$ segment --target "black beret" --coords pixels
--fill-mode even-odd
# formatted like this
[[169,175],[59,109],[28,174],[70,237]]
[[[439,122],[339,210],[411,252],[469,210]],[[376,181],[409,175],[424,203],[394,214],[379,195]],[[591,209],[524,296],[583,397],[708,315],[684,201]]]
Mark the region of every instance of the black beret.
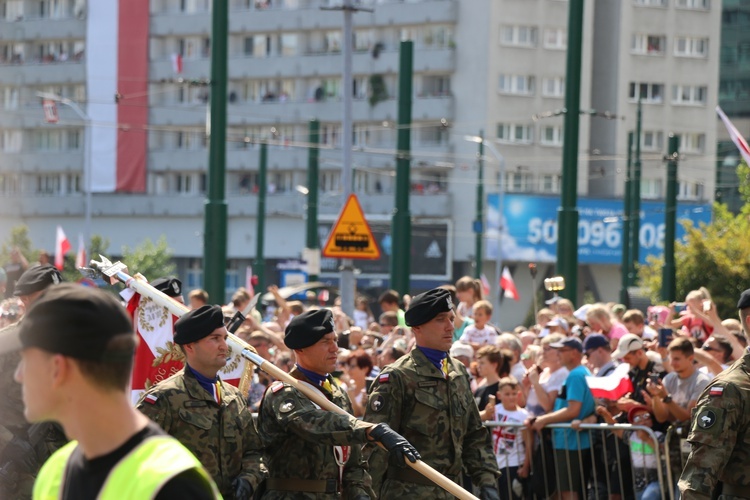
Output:
[[411,302],[409,308],[405,314],[405,321],[408,326],[418,326],[428,322],[441,313],[454,310],[450,292],[443,288],[435,288],[414,297]]
[[54,266],[49,265],[33,266],[25,271],[21,276],[16,283],[14,291],[14,296],[28,295],[43,290],[53,284],[60,284],[63,280],[61,274]]
[[318,309],[316,310],[310,310],[294,317],[285,329],[285,335],[284,342],[287,347],[291,349],[301,349],[311,346],[320,340],[324,336],[329,333],[334,331],[334,321],[332,312],[328,309]]
[[149,283],[150,285],[159,291],[170,297],[180,297],[182,290],[182,283],[178,278],[169,276],[171,277],[162,277],[155,280]]
[[174,342],[179,345],[187,344],[198,341],[208,336],[215,330],[224,326],[223,316],[221,307],[217,305],[205,305],[195,309],[191,310],[179,318],[175,323],[175,327]]
[[124,334],[135,335],[131,320],[126,310],[114,296],[97,288],[71,283],[65,283],[50,288],[30,307],[18,329],[7,329],[2,333],[13,331],[14,335],[3,335],[0,339],[0,353],[32,347],[82,360],[102,361],[127,358],[133,356],[135,343],[125,351],[107,353],[107,344],[113,337]]
[[741,309],[750,308],[750,289],[743,291],[738,302],[737,307],[739,309]]

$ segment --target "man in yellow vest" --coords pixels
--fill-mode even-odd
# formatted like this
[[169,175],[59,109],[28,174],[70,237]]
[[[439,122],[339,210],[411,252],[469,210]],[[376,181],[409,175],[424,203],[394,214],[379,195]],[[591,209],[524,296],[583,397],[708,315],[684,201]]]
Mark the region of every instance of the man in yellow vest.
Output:
[[195,457],[176,440],[170,437],[131,406],[128,391],[136,340],[131,322],[125,310],[113,296],[105,292],[75,284],[61,284],[46,291],[29,310],[20,328],[0,337],[0,354],[21,349],[21,361],[14,376],[22,386],[25,417],[31,422],[51,420],[59,422],[72,441],[52,455],[42,468],[34,486],[33,499],[112,499],[171,498],[212,499],[221,498],[210,477]]

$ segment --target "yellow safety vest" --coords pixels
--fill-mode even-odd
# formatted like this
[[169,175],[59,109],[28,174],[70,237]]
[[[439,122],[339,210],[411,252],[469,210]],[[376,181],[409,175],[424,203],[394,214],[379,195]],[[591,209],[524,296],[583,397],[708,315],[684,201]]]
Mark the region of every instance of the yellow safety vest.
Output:
[[[154,436],[146,439],[124,457],[109,473],[98,496],[98,500],[153,499],[163,486],[170,480],[179,474],[191,469],[196,469],[214,492],[214,497],[218,499],[222,498],[213,481],[197,459],[181,443],[169,436]],[[65,471],[71,455],[77,445],[77,441],[72,441],[53,454],[42,467],[34,485],[33,500],[56,500],[62,497]]]

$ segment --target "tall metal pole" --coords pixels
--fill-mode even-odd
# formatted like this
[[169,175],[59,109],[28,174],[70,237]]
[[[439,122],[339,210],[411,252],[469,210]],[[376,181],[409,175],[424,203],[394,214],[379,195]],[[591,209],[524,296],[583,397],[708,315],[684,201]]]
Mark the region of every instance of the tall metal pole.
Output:
[[258,277],[258,281],[256,293],[265,293],[266,288],[265,283],[264,239],[265,231],[266,206],[267,184],[267,144],[264,140],[260,145],[259,180],[257,219],[256,256],[253,266],[255,272]]
[[398,101],[398,121],[397,144],[396,173],[396,204],[392,220],[391,287],[401,295],[408,293],[410,286],[411,223],[409,204],[411,147],[410,142],[412,109],[413,41],[401,41],[400,46]]
[[318,228],[318,192],[319,156],[319,132],[320,122],[314,119],[309,122],[309,146],[308,150],[307,195],[307,226],[306,243],[308,267],[308,280],[317,282],[319,269],[320,254]]
[[212,15],[210,105],[211,110],[208,179],[208,198],[205,205],[204,254],[204,286],[213,303],[224,303],[226,299],[225,283],[227,244],[227,204],[225,198],[225,171],[227,80],[228,1],[213,2]]
[[676,298],[676,272],[674,250],[675,246],[676,228],[677,188],[679,149],[679,137],[670,132],[667,162],[667,190],[665,204],[664,261],[661,296],[662,300],[673,302]]
[[478,173],[476,193],[476,217],[474,222],[475,242],[475,268],[474,277],[478,279],[482,277],[482,264],[483,258],[482,253],[484,214],[484,206],[483,202],[484,192],[484,158],[483,160],[484,148],[483,131],[480,131],[479,136],[481,140],[478,144]]
[[633,132],[629,132],[627,142],[627,155],[626,172],[625,191],[623,199],[622,238],[621,282],[620,299],[621,303],[629,306],[628,286],[630,286],[631,252],[631,227],[632,205],[632,151],[634,136]]
[[630,286],[634,286],[637,281],[637,272],[636,267],[639,261],[640,241],[641,190],[642,165],[641,161],[642,123],[642,110],[641,97],[639,96],[637,108],[635,145],[635,154],[631,194],[632,196],[631,241],[631,259],[629,272],[630,278]]
[[563,154],[561,205],[558,214],[557,271],[565,278],[566,287],[560,294],[576,303],[577,298],[578,256],[578,224],[579,214],[577,208],[577,171],[579,131],[581,64],[584,0],[569,0],[568,43],[566,66],[566,85]]

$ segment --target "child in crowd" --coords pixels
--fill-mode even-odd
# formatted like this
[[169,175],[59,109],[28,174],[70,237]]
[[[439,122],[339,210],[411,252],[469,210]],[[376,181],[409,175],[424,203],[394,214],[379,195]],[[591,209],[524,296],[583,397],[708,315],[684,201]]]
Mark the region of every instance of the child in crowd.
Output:
[[[656,442],[650,433],[642,429],[636,430],[612,430],[617,437],[624,440],[629,446],[632,464],[633,475],[636,493],[636,500],[658,500],[662,498],[659,480],[657,454],[663,450],[664,434],[655,430]],[[628,412],[628,422],[633,425],[651,428],[654,422],[653,417],[648,408],[640,404],[631,408]],[[611,413],[604,406],[598,406],[596,412],[609,424],[617,424]]]
[[374,316],[369,306],[368,299],[361,296],[356,299],[355,309],[353,312],[354,325],[359,327],[365,331],[369,329],[370,323],[374,321]]
[[[710,303],[711,298],[710,294],[706,288],[702,287],[700,289],[689,292],[686,296],[685,300],[686,308],[678,313],[678,317],[671,322],[672,328],[681,328],[685,334],[697,339],[702,343],[706,341],[713,331],[713,327],[707,324],[693,312],[697,311],[703,313],[704,302]],[[675,306],[671,306],[673,310]]]
[[[518,478],[528,478],[531,457],[530,446],[531,442],[527,435],[528,430],[520,426],[507,426],[500,425],[492,429],[493,446],[499,468],[502,474],[498,481],[500,498],[506,500],[520,500],[522,496],[522,487]],[[497,395],[500,404],[495,405],[495,420],[503,424],[522,424],[529,416],[527,410],[518,406],[519,383],[513,376],[501,378],[499,382]]]
[[476,350],[485,345],[494,345],[496,341],[498,333],[497,329],[493,326],[489,324],[493,311],[493,307],[489,301],[481,300],[474,304],[474,324],[466,327],[459,340],[472,346]]

